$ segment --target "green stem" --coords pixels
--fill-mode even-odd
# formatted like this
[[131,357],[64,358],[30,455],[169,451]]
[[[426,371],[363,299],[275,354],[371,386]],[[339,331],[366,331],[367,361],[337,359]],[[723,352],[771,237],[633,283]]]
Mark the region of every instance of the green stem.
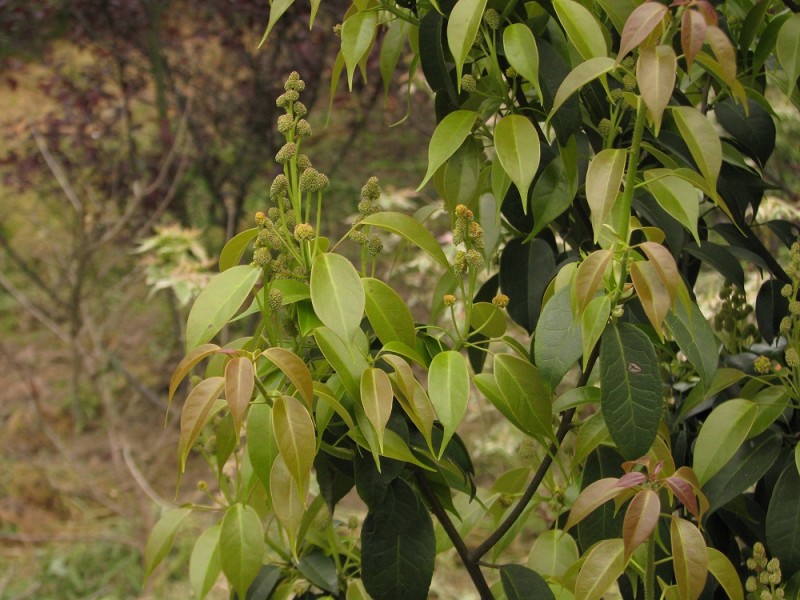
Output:
[[624,189],[621,201],[620,213],[622,220],[620,234],[621,238],[627,243],[629,242],[629,221],[635,185],[637,168],[639,160],[647,110],[641,98],[637,96],[637,112],[632,141],[629,151],[629,156]]
[[644,589],[645,595],[645,600],[655,600],[655,547],[656,543],[655,538],[655,533],[653,533],[648,540],[646,549],[647,553],[645,569]]

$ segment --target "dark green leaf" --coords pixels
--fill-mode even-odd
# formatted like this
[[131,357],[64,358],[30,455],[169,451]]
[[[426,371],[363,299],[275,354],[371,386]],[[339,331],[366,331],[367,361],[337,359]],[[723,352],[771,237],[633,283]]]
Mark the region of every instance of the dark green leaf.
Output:
[[774,488],[767,512],[766,521],[766,541],[772,555],[780,560],[782,572],[791,573],[800,570],[800,501],[800,476],[794,462],[789,462],[779,478]]
[[726,247],[705,240],[701,245],[690,243],[686,245],[686,251],[710,265],[727,279],[741,288],[744,288],[744,273],[742,267],[736,259]]
[[631,324],[624,323],[608,327],[602,336],[600,354],[601,406],[608,429],[620,452],[627,459],[636,459],[647,453],[655,438],[660,424],[663,404],[658,360],[652,343],[647,335]]
[[531,201],[534,220],[534,228],[530,235],[535,236],[549,224],[571,206],[575,196],[577,184],[570,176],[563,163],[562,158],[558,156],[548,163],[535,182],[531,196]]
[[766,164],[775,147],[776,129],[774,122],[770,114],[758,103],[751,99],[748,102],[748,115],[741,105],[729,97],[721,102],[715,104],[714,111],[717,120],[724,129],[734,137],[740,150],[758,161],[762,166]]
[[537,326],[541,309],[541,304],[544,293],[555,271],[555,257],[552,249],[548,243],[541,239],[534,239],[527,244],[517,238],[510,241],[504,248],[501,256],[500,287],[509,298],[508,312],[512,319],[530,332]]
[[327,556],[322,551],[315,551],[301,557],[298,563],[298,569],[310,583],[321,589],[335,594],[339,594],[339,587],[338,576],[335,563],[331,557]]
[[324,498],[330,512],[332,515],[336,505],[353,487],[355,482],[352,462],[332,457],[321,450],[315,457],[314,464],[316,479],[320,489],[320,493]]
[[444,17],[435,10],[430,10],[421,21],[419,27],[419,50],[420,62],[426,81],[433,91],[438,93],[445,92],[453,105],[458,105],[458,99],[454,85],[449,73],[444,53],[445,46],[444,37]]
[[365,588],[372,597],[384,600],[423,600],[427,598],[433,572],[435,553],[435,540],[432,521],[427,508],[414,490],[404,480],[396,479],[390,486],[383,500],[370,510],[363,524],[361,537],[362,577]]
[[[284,577],[282,570],[274,565],[263,565],[260,571],[247,591],[246,600],[269,600],[276,587]],[[234,600],[238,600],[238,595],[234,594]]]
[[[569,66],[555,49],[555,48],[543,39],[537,39],[540,60],[539,69],[539,79],[542,92],[542,102],[544,107],[548,112],[552,110],[554,99],[561,84],[570,72]],[[581,126],[580,102],[577,96],[571,96],[562,104],[557,112],[549,120],[556,133],[559,144],[565,145],[571,136],[579,130]]]
[[759,331],[766,342],[771,344],[775,338],[779,336],[780,323],[783,317],[788,314],[788,299],[783,297],[780,292],[785,282],[773,279],[764,282],[761,287],[757,296],[755,313]]
[[580,325],[574,322],[571,305],[569,286],[565,286],[554,295],[545,305],[538,323],[534,340],[534,349],[535,363],[543,377],[547,380],[551,387],[555,388],[567,372],[582,355],[582,338]]
[[505,565],[500,568],[500,575],[503,588],[508,600],[543,600],[554,599],[554,596],[547,583],[541,576],[534,571],[524,566],[515,564]]
[[687,356],[706,387],[710,386],[717,369],[719,360],[719,343],[713,331],[697,305],[691,301],[691,309],[687,310],[686,304],[679,299],[674,304],[673,310],[667,313],[666,322],[675,340],[680,348]]
[[[624,513],[621,511],[617,512],[613,502],[606,502],[578,523],[577,528],[579,543],[584,552],[591,546],[600,540],[621,537]],[[623,476],[621,465],[624,459],[612,448],[601,446],[591,453],[586,461],[581,481],[581,489],[586,489],[590,484],[605,478]]]

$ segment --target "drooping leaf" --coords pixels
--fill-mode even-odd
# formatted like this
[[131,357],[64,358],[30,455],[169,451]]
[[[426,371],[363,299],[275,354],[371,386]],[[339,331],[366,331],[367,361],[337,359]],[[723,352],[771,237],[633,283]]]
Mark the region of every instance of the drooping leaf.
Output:
[[180,384],[183,380],[197,364],[206,358],[213,355],[221,348],[215,344],[203,344],[190,351],[181,361],[175,369],[170,380],[168,396],[168,402],[172,402],[171,401]]
[[697,305],[692,302],[691,309],[687,310],[685,303],[679,301],[674,304],[674,310],[666,314],[666,323],[679,347],[689,359],[706,387],[711,385],[719,363],[719,343],[712,329]]
[[314,394],[312,377],[307,365],[301,358],[294,353],[286,349],[278,347],[272,347],[262,352],[262,355],[279,368],[292,384],[299,393],[309,409],[311,409]]
[[624,173],[627,156],[626,150],[621,149],[606,149],[598,153],[589,164],[586,175],[586,196],[590,209],[595,243],[600,238],[603,227],[607,222],[618,196]]
[[247,445],[247,450],[254,472],[267,490],[269,490],[269,479],[273,464],[279,452],[272,424],[272,409],[267,403],[254,403],[249,412],[246,425]]
[[800,567],[800,501],[800,476],[794,464],[788,462],[773,489],[766,517],[766,541],[771,553],[780,560],[781,569],[789,573],[796,572]]
[[610,299],[606,294],[595,298],[587,305],[581,318],[582,344],[583,359],[585,364],[607,325],[611,310]]
[[623,526],[623,538],[626,556],[630,556],[633,551],[653,535],[660,516],[661,504],[658,494],[654,491],[649,489],[643,489],[637,493],[631,501],[626,511]]
[[272,0],[270,4],[270,13],[267,27],[259,44],[260,48],[267,39],[272,29],[283,14],[294,4],[294,0]]
[[768,111],[757,102],[753,100],[748,101],[747,110],[732,99],[728,98],[715,104],[714,113],[717,120],[724,129],[733,136],[741,150],[758,161],[761,166],[765,165],[775,148],[776,138],[776,127],[772,117]]
[[624,545],[622,539],[610,539],[601,541],[588,552],[575,582],[575,596],[585,600],[599,600],[623,572],[627,563],[624,553]]
[[535,363],[541,374],[552,388],[556,387],[567,372],[582,355],[582,335],[580,325],[574,321],[571,306],[569,285],[561,289],[545,304],[537,326],[534,341],[534,348]]
[[217,523],[207,529],[199,536],[194,545],[189,562],[189,578],[194,596],[198,600],[204,600],[218,578],[221,571],[220,557],[218,549],[221,525]]
[[757,407],[755,403],[749,400],[741,399],[734,399],[722,403],[711,412],[703,424],[696,440],[694,451],[693,469],[700,483],[704,484],[723,468],[734,455],[749,433],[757,414]]
[[707,562],[708,571],[714,576],[730,600],[744,600],[744,596],[741,583],[738,572],[725,554],[713,548],[707,547],[707,553],[708,557]]
[[567,571],[579,558],[578,548],[574,538],[564,531],[557,529],[550,529],[538,535],[531,546],[527,565],[542,576],[556,579],[561,578]]
[[523,23],[513,23],[503,30],[503,46],[506,58],[513,69],[521,76],[532,84],[537,93],[541,96],[541,89],[539,83],[539,56],[535,38],[533,33],[529,27]]
[[438,263],[446,269],[450,268],[448,260],[436,238],[417,220],[407,215],[396,212],[384,211],[365,217],[360,223],[365,226],[375,226],[399,235],[425,252]]
[[145,578],[147,578],[166,556],[171,548],[178,530],[183,522],[192,512],[190,508],[178,508],[167,511],[163,514],[151,531],[148,537],[145,548]]
[[630,266],[630,273],[633,284],[644,311],[657,334],[661,337],[661,331],[662,325],[671,305],[671,295],[656,269],[650,261],[635,261]]
[[627,459],[636,459],[647,453],[655,438],[660,424],[663,404],[658,359],[651,341],[642,331],[630,324],[622,323],[607,327],[601,340],[600,358],[601,406],[609,431],[621,454]]
[[352,90],[353,84],[353,78],[356,68],[372,47],[377,30],[378,20],[378,12],[373,10],[355,12],[345,19],[341,28],[341,51],[346,65],[349,89]]
[[235,357],[225,367],[225,396],[233,420],[234,428],[237,440],[255,387],[253,363],[246,357]]
[[435,540],[432,521],[427,508],[413,489],[403,479],[395,479],[390,485],[382,501],[371,507],[363,524],[361,536],[362,577],[365,589],[371,597],[389,600],[423,600],[427,598],[433,572],[435,553]]
[[613,253],[609,250],[600,249],[593,252],[586,257],[581,263],[578,268],[574,283],[575,289],[576,307],[575,307],[577,314],[582,315],[582,314],[589,302],[593,300],[597,292],[601,290],[606,271],[613,257]]
[[554,0],[553,4],[556,14],[570,41],[583,59],[587,61],[593,58],[608,56],[608,50],[602,28],[590,10],[575,0]]
[[240,308],[250,293],[261,273],[260,269],[246,265],[232,267],[214,277],[198,296],[190,311],[187,321],[186,332],[186,349],[189,351],[211,340]]
[[458,0],[450,13],[447,23],[447,36],[448,46],[455,61],[456,69],[456,75],[459,86],[462,75],[463,66],[474,42],[480,25],[487,2],[487,0]]
[[518,421],[523,427],[523,431],[543,443],[552,436],[552,393],[544,379],[536,368],[528,362],[512,354],[496,354],[494,365],[495,377],[499,390],[505,397],[508,405]]
[[465,360],[457,351],[445,351],[436,355],[430,365],[428,379],[428,388],[429,396],[439,420],[443,426],[443,434],[442,443],[438,453],[440,458],[455,430],[465,416],[469,397],[469,389],[470,385],[469,374]]
[[416,336],[414,321],[410,311],[398,293],[383,281],[372,278],[363,278],[362,282],[366,296],[366,314],[378,337],[384,345],[392,341],[402,342],[413,348],[415,346]]
[[664,175],[668,171],[664,169],[652,169],[644,172],[645,184],[648,190],[664,210],[687,229],[698,243],[700,242],[698,227],[700,197],[695,187],[684,179],[670,175]]
[[733,84],[736,80],[736,52],[730,40],[727,36],[720,28],[715,25],[708,25],[706,32],[706,41],[711,48],[722,70],[724,81],[729,85]]
[[503,590],[508,600],[531,600],[535,599],[548,600],[555,600],[555,596],[542,576],[529,568],[522,565],[512,564],[504,565],[499,569]]
[[[655,133],[656,137],[660,129],[663,113],[671,98],[675,84],[677,68],[677,58],[671,46],[665,45],[659,45],[643,49],[640,53],[636,66],[637,81],[640,92],[654,124]],[[666,9],[666,6],[655,2],[648,2],[641,6],[655,4]]]
[[693,243],[688,244],[684,247],[687,252],[700,259],[723,275],[727,280],[735,284],[741,288],[744,288],[744,272],[739,262],[730,251],[728,247],[708,241],[704,241],[700,245]]
[[534,127],[527,118],[520,115],[511,114],[500,119],[495,126],[494,139],[495,149],[498,158],[505,171],[519,190],[522,201],[523,210],[527,212],[527,203],[528,191],[538,168],[540,157],[540,145],[538,136]]
[[286,532],[291,550],[294,554],[297,544],[297,536],[305,510],[304,507],[308,488],[299,488],[284,462],[283,457],[279,455],[275,460],[270,475],[270,493],[272,500],[272,507],[279,522]]
[[368,368],[362,374],[360,387],[361,395],[361,400],[366,416],[377,434],[379,447],[383,452],[383,434],[391,413],[393,402],[393,394],[391,382],[384,371],[374,368]]
[[264,552],[263,530],[259,516],[252,507],[240,503],[236,503],[229,507],[221,524],[219,543],[219,551],[221,568],[229,582],[240,598],[244,598],[250,585],[261,569]]
[[185,463],[192,446],[211,415],[212,409],[224,386],[224,377],[211,377],[200,382],[189,394],[182,410],[180,427],[179,454],[182,473],[185,469]]
[[358,273],[349,260],[339,254],[322,253],[315,258],[311,268],[310,284],[311,298],[316,314],[325,326],[329,328],[343,340],[350,340],[359,326],[364,312],[365,302],[365,294]]
[[219,264],[220,273],[234,266],[239,265],[241,259],[250,242],[255,238],[258,232],[258,228],[251,228],[237,234],[227,242],[220,253]]
[[690,522],[673,515],[670,528],[671,548],[675,575],[681,598],[688,600],[697,600],[703,589],[707,577],[708,556],[705,541],[701,532]]
[[800,13],[794,13],[781,25],[775,46],[775,54],[787,76],[789,83],[789,90],[793,89],[800,73]]
[[757,295],[755,311],[759,331],[766,342],[771,344],[780,334],[780,322],[788,313],[788,299],[783,297],[780,292],[785,283],[779,280],[771,279],[763,283]]
[[316,452],[316,439],[314,425],[307,409],[300,401],[293,397],[285,395],[275,400],[272,410],[272,420],[276,442],[286,466],[300,489],[307,487],[310,474]]
[[699,11],[687,8],[682,15],[681,34],[681,45],[687,65],[687,68],[691,68],[695,58],[702,48],[706,38],[707,21]]
[[387,30],[381,44],[381,48],[379,56],[379,68],[384,88],[384,99],[388,102],[388,96],[393,74],[398,64],[403,52],[410,30],[410,23],[401,19],[396,19],[386,24]]
[[693,107],[681,106],[672,108],[672,114],[682,137],[688,147],[699,170],[712,190],[716,188],[717,181],[722,163],[722,147],[718,135],[709,121],[702,113]]
[[531,197],[531,203],[534,225],[531,235],[536,236],[555,219],[562,214],[572,205],[577,189],[577,179],[570,177],[570,173],[565,168],[562,158],[558,156],[547,164],[535,181]]
[[616,60],[621,61],[628,53],[637,47],[650,36],[653,31],[664,21],[664,17],[668,14],[667,6],[656,1],[648,1],[641,4],[631,13],[626,22],[621,35],[620,48]]
[[548,116],[548,120],[552,120],[555,113],[572,95],[586,84],[615,69],[616,65],[615,60],[609,57],[601,56],[600,57],[592,58],[581,63],[571,71],[558,88],[553,101],[553,106]]

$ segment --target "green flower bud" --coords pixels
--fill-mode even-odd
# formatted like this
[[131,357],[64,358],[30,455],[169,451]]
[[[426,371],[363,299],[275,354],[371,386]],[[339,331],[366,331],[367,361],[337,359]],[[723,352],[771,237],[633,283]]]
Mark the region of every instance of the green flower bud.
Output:
[[625,91],[631,92],[636,89],[637,83],[635,76],[631,74],[625,74],[623,78],[623,84]]
[[765,571],[763,571],[758,574],[758,581],[763,585],[768,585],[769,583],[769,578],[770,574]]
[[516,71],[513,67],[510,66],[505,69],[505,74],[508,79],[514,79],[518,75]]
[[271,258],[271,253],[269,249],[270,248],[262,247],[255,250],[253,256],[253,264],[258,267],[262,267],[266,265],[270,262]]
[[754,558],[748,558],[746,562],[746,565],[748,569],[753,571],[757,569],[757,564]]
[[612,127],[611,122],[608,118],[603,118],[598,124],[598,131],[603,137],[607,137],[611,132]]
[[284,215],[287,229],[294,229],[296,222],[295,214],[293,210],[287,210]]
[[786,284],[782,287],[781,292],[781,296],[788,298],[792,296],[793,292],[793,288],[791,284]]
[[778,558],[773,557],[773,558],[769,560],[766,567],[767,571],[771,573],[775,573],[780,571],[780,562]]
[[298,101],[293,104],[293,111],[296,117],[304,117],[309,112],[305,105],[302,102]]
[[298,154],[296,161],[297,167],[299,171],[303,171],[312,167],[312,164],[309,158],[306,154]]
[[293,128],[294,121],[291,115],[287,114],[283,114],[278,117],[277,124],[277,128],[280,133],[285,134],[289,132]]
[[255,222],[258,226],[262,227],[266,224],[267,220],[267,218],[266,214],[262,211],[258,211],[255,215]]
[[475,91],[477,87],[477,82],[474,76],[470,74],[466,74],[462,76],[461,82],[461,86],[462,90],[468,93],[471,93]]
[[800,301],[796,300],[794,300],[789,303],[789,312],[794,316],[800,316]]
[[320,173],[313,168],[307,168],[301,175],[299,179],[299,186],[301,191],[313,193],[320,190]]
[[296,153],[297,149],[296,144],[291,142],[285,144],[278,152],[275,157],[276,162],[283,164],[287,163]]
[[800,356],[798,356],[798,352],[795,348],[791,347],[785,351],[785,356],[786,364],[790,367],[796,367],[800,366]]
[[[756,542],[753,546],[753,550],[752,554],[753,558],[757,559],[765,557],[766,551],[764,545],[760,542]],[[730,287],[730,283],[726,283],[727,286]]]
[[381,189],[378,183],[378,177],[370,177],[367,182],[362,188],[361,193],[361,199],[364,200],[377,201],[380,197],[381,193]]
[[298,91],[294,90],[287,90],[282,96],[284,97],[287,104],[293,103],[299,100],[299,95]]
[[481,226],[476,222],[472,222],[469,226],[468,238],[472,241],[474,246],[479,249],[484,249],[484,232]]
[[280,217],[280,212],[278,207],[271,207],[268,211],[269,219],[274,222],[275,222],[279,221]]
[[354,230],[350,232],[349,237],[350,240],[363,245],[367,243],[367,238],[363,231],[359,230]]
[[296,132],[299,138],[309,138],[312,134],[312,130],[310,124],[304,119],[300,119],[296,126]]
[[613,102],[618,102],[623,99],[624,95],[623,89],[621,88],[615,88],[610,91],[610,96]]
[[276,312],[282,307],[283,299],[283,295],[281,289],[274,288],[269,291],[267,302],[269,308],[272,312]]
[[468,207],[462,204],[456,205],[455,212],[457,219],[465,219],[469,221],[473,220],[474,214]]
[[788,317],[783,317],[780,323],[779,330],[782,335],[788,335],[791,330],[792,322],[791,318],[787,316]]
[[341,23],[333,26],[332,31],[335,36],[340,38],[341,36],[342,25]]
[[746,591],[751,593],[756,591],[758,587],[758,583],[754,575],[747,578],[745,585]]
[[466,253],[463,251],[459,251],[456,255],[454,261],[454,273],[457,275],[463,275],[467,273],[468,269],[466,258]]
[[381,252],[383,248],[383,243],[380,237],[376,234],[372,234],[367,242],[367,248],[369,252],[372,256],[375,256]]
[[357,516],[353,515],[352,515],[348,518],[348,522],[347,525],[350,530],[355,530],[358,528],[359,524],[359,520]]
[[627,56],[622,62],[622,66],[626,68],[627,69],[632,69],[635,65],[635,61],[632,56]]
[[299,242],[309,241],[314,239],[314,230],[313,226],[307,223],[300,223],[295,226],[294,231],[294,238]]
[[501,16],[498,11],[492,8],[490,8],[485,11],[483,18],[484,22],[488,25],[490,29],[495,30],[499,29],[501,25]]
[[453,237],[452,241],[455,246],[459,245],[465,241],[465,232],[466,234],[464,222],[462,219],[457,219],[455,226],[453,230]]
[[305,85],[304,81],[300,79],[298,72],[292,71],[288,77],[284,85],[284,89],[287,91],[293,90],[299,92],[303,91],[305,89]]
[[[288,181],[283,174],[279,174],[273,181],[270,188],[270,198],[275,201],[282,197],[287,193],[288,189]],[[274,221],[274,217],[269,217]]]
[[483,33],[481,29],[478,29],[476,33],[475,39],[473,43],[473,47],[477,47],[478,46],[484,41],[484,37]]
[[477,271],[484,267],[484,258],[482,254],[476,250],[468,250],[466,254],[466,260],[468,267]]
[[755,372],[759,374],[768,374],[771,370],[771,362],[769,358],[765,356],[760,356],[755,359],[753,366]]
[[772,594],[770,590],[762,590],[759,596],[759,600],[773,600]]

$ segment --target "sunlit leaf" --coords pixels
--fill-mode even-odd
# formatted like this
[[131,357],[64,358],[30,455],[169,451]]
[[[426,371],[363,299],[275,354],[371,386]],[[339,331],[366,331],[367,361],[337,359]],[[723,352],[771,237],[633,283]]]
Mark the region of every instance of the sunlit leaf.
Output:
[[279,368],[299,393],[306,404],[307,408],[310,410],[312,406],[313,396],[313,382],[311,374],[307,365],[299,356],[289,350],[278,347],[272,347],[262,352],[262,355]]
[[741,399],[734,399],[722,403],[709,414],[702,426],[695,443],[693,469],[700,483],[704,484],[728,462],[747,437],[757,414],[757,407],[755,403],[749,400]]
[[447,36],[448,46],[455,61],[456,69],[456,78],[459,83],[459,88],[464,63],[476,38],[487,2],[487,0],[458,0],[452,10],[447,21]]
[[282,457],[278,456],[274,462],[270,476],[270,493],[272,500],[272,506],[277,518],[287,535],[292,552],[296,552],[297,542],[297,536],[305,510],[304,508],[306,496],[308,492],[308,488],[298,488],[296,481],[289,471]]
[[578,314],[582,315],[588,303],[594,299],[595,295],[601,287],[607,268],[613,257],[613,253],[609,250],[601,250],[592,251],[581,263],[578,268],[574,284],[577,304],[575,308]]
[[619,487],[617,478],[604,478],[590,484],[584,489],[581,492],[571,508],[567,522],[564,530],[568,530],[580,522],[600,506],[623,492],[624,488]]
[[192,446],[210,417],[215,402],[218,398],[224,386],[224,377],[213,377],[201,381],[189,394],[182,410],[180,427],[179,454],[182,472],[185,468],[185,463]]
[[736,52],[728,36],[718,27],[712,25],[707,28],[706,35],[706,39],[722,69],[725,80],[729,85],[736,80]]
[[603,56],[590,59],[583,62],[573,69],[560,85],[555,95],[553,102],[553,106],[548,116],[548,120],[552,120],[555,113],[571,96],[586,84],[615,69],[617,65],[614,59]]
[[365,226],[375,226],[399,235],[425,252],[440,265],[449,270],[449,262],[438,241],[422,223],[410,216],[397,212],[384,211],[365,217],[360,223]]
[[668,174],[668,169],[651,169],[644,172],[645,184],[648,190],[653,196],[661,207],[671,216],[681,223],[692,235],[696,241],[700,243],[698,227],[700,197],[695,187],[684,179]]
[[385,345],[393,341],[400,341],[413,348],[416,342],[416,336],[414,320],[406,304],[397,292],[381,280],[370,278],[363,278],[362,282],[366,296],[366,303],[365,308],[368,319],[380,341]]
[[221,348],[215,344],[203,344],[190,351],[181,361],[175,369],[170,380],[168,396],[168,402],[172,402],[171,401],[180,384],[183,380],[197,364],[206,358],[213,355]]
[[[654,124],[654,132],[657,137],[661,125],[662,115],[672,96],[675,84],[677,68],[677,58],[671,46],[665,45],[658,45],[641,50],[636,66],[637,81],[640,92]],[[654,4],[653,1],[646,4]],[[658,6],[666,7],[658,3]]]
[[707,556],[708,554],[707,565],[708,571],[714,576],[730,600],[744,600],[744,596],[741,581],[738,573],[736,569],[727,557],[721,552],[713,548],[707,547]]
[[243,255],[250,243],[256,236],[258,232],[258,228],[251,228],[236,235],[227,242],[220,253],[219,262],[219,268],[221,272],[239,264]]
[[673,515],[670,528],[671,546],[675,576],[680,594],[680,598],[688,600],[697,600],[704,587],[708,571],[708,556],[705,541],[701,532],[690,522]]
[[[653,1],[647,1],[640,5],[631,13],[626,22],[621,35],[620,48],[616,60],[621,61],[627,54],[648,38],[653,31],[664,21],[664,17],[669,13],[666,5]],[[639,86],[642,89],[641,82]]]
[[244,598],[248,588],[255,578],[261,568],[264,551],[263,531],[260,518],[254,509],[247,505],[236,503],[229,507],[222,521],[220,533],[219,546],[220,561],[222,570],[229,582],[240,598]]
[[627,561],[624,555],[624,545],[622,539],[608,539],[600,542],[589,550],[575,582],[575,596],[583,600],[599,600],[623,572]]
[[586,196],[590,209],[595,243],[600,238],[603,227],[607,222],[618,196],[624,173],[627,156],[626,150],[621,149],[606,149],[598,153],[589,164],[586,175]]
[[158,521],[149,534],[145,547],[145,578],[147,578],[166,556],[172,546],[176,534],[181,525],[184,521],[191,513],[191,508],[178,508],[167,511]]
[[507,403],[519,424],[521,424],[525,433],[544,443],[552,436],[552,394],[549,387],[537,369],[527,361],[514,355],[501,353],[496,355],[494,364],[495,378],[500,392],[505,396]]
[[539,62],[538,51],[534,34],[528,26],[522,23],[514,23],[505,28],[503,32],[503,45],[506,58],[511,66],[518,74],[531,83],[540,97],[542,95],[538,80]]
[[575,0],[553,0],[553,6],[560,22],[566,32],[568,38],[583,59],[587,60],[598,57],[607,57],[608,50],[601,26],[590,10]]
[[272,411],[272,420],[277,445],[286,466],[301,490],[306,488],[316,452],[316,437],[313,423],[307,409],[300,401],[293,397],[285,395],[275,400]]
[[352,14],[342,23],[341,32],[341,50],[347,70],[348,86],[352,90],[354,73],[357,66],[366,55],[371,48],[377,31],[378,17],[377,11],[370,10],[366,11],[359,11]]
[[638,492],[631,501],[625,513],[623,524],[623,537],[626,557],[630,555],[637,547],[649,539],[657,526],[661,509],[661,504],[658,494],[654,491],[647,488]]
[[255,387],[253,363],[246,357],[235,357],[225,367],[225,396],[233,422],[237,440]]
[[672,108],[672,113],[681,135],[688,147],[701,173],[710,187],[715,189],[722,162],[722,147],[718,136],[713,126],[703,114],[695,108],[686,106]]
[[270,4],[270,13],[267,27],[259,44],[260,48],[267,39],[272,29],[283,14],[294,4],[294,0],[272,0]]
[[383,434],[391,413],[393,402],[393,393],[391,383],[386,373],[380,369],[368,368],[362,374],[360,387],[361,393],[361,401],[366,415],[377,435],[379,447],[383,452]]
[[661,328],[665,317],[671,306],[671,301],[669,289],[664,284],[656,269],[650,261],[637,261],[630,264],[630,275],[638,297],[647,316],[657,333],[661,338]]
[[527,211],[527,201],[528,191],[535,175],[540,161],[540,142],[536,131],[529,119],[520,115],[511,114],[501,119],[495,126],[494,139],[495,149],[498,158],[505,171],[519,190],[522,201],[523,211]]
[[681,45],[687,64],[687,68],[691,67],[695,58],[702,48],[706,38],[707,21],[698,11],[687,8],[682,15],[681,36]]
[[195,598],[199,600],[204,600],[217,580],[221,571],[220,555],[218,550],[221,524],[217,523],[204,531],[196,540],[191,555],[189,565],[189,578]]
[[311,269],[310,284],[311,298],[316,314],[322,322],[344,341],[350,340],[360,325],[365,306],[365,295],[359,275],[349,260],[339,254],[322,253],[315,258]]
[[775,53],[781,66],[786,73],[789,83],[790,81],[789,90],[793,89],[800,73],[800,13],[793,13],[781,26],[777,38],[775,49]]
[[465,358],[455,351],[445,351],[436,355],[430,365],[428,380],[428,388],[429,396],[439,420],[443,427],[443,435],[439,454],[440,458],[456,429],[461,422],[466,412],[469,396],[470,380]]
[[579,558],[578,548],[574,538],[564,531],[557,529],[552,529],[543,532],[536,537],[530,549],[527,565],[542,576],[550,578],[561,578],[567,571]]
[[582,315],[581,320],[583,360],[585,364],[594,348],[599,340],[608,322],[611,310],[610,299],[606,294],[595,298],[587,305]]

